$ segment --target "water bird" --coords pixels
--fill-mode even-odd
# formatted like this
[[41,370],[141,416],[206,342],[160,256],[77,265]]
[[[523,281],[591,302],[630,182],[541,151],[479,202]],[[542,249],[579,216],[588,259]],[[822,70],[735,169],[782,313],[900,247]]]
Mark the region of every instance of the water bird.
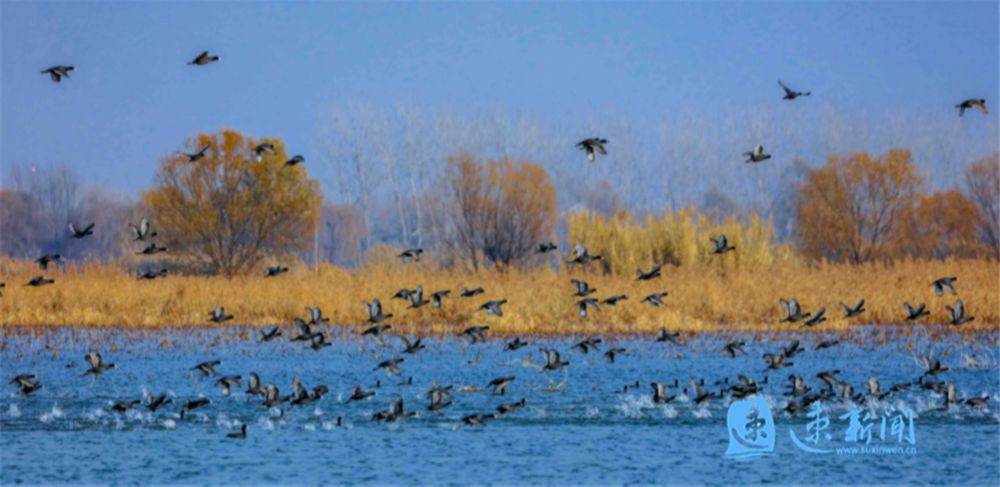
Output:
[[308,347],[315,351],[319,351],[323,348],[332,346],[332,344],[327,338],[326,334],[322,332],[318,332],[311,337]]
[[247,431],[248,427],[245,423],[241,425],[240,431],[236,432],[231,432],[227,434],[227,438],[234,439],[245,439],[247,436]]
[[681,337],[679,332],[669,332],[664,328],[660,328],[655,342],[668,342],[676,345],[680,345],[680,342],[677,340]]
[[661,267],[659,264],[655,264],[650,271],[646,272],[642,271],[641,269],[637,269],[637,280],[650,280],[661,276]]
[[69,223],[68,226],[72,237],[76,239],[81,239],[91,235],[93,235],[93,229],[96,224],[92,222],[86,226],[81,229],[81,228],[76,227],[74,223]]
[[582,353],[587,354],[591,350],[598,350],[598,345],[602,342],[602,338],[590,337],[575,344],[572,348],[579,349]]
[[609,363],[614,364],[616,359],[617,355],[626,353],[628,349],[617,347],[619,348],[614,348],[607,350],[604,354],[605,358],[607,359]]
[[69,72],[76,70],[75,66],[69,65],[58,65],[49,68],[45,70],[41,71],[41,74],[49,74],[52,81],[58,83],[60,82],[63,77],[69,78]]
[[522,398],[519,402],[501,404],[496,408],[498,415],[504,415],[512,413],[526,406],[526,398]]
[[433,305],[435,309],[440,309],[442,306],[443,298],[450,296],[450,290],[440,290],[435,292],[431,296]]
[[296,155],[291,158],[285,161],[284,167],[293,167],[306,161],[302,155]]
[[28,396],[42,387],[42,385],[35,375],[36,374],[21,374],[13,378],[9,383],[17,385],[20,389],[20,394],[24,396]]
[[588,138],[581,141],[576,144],[577,148],[586,152],[587,158],[590,161],[594,161],[597,153],[604,155],[608,154],[604,145],[608,143],[607,139],[596,137]]
[[376,324],[393,317],[393,314],[384,314],[383,312],[382,305],[379,299],[373,299],[371,303],[366,302],[365,307],[368,314],[368,323]]
[[299,318],[295,318],[294,323],[299,332],[297,336],[290,338],[290,341],[310,341],[320,333],[313,329],[312,325]]
[[768,363],[767,369],[778,369],[794,365],[794,363],[785,361],[785,356],[782,354],[778,354],[766,353],[762,356]]
[[833,347],[839,345],[842,341],[835,339],[825,340],[820,342],[815,346],[814,350],[820,350]]
[[958,299],[954,307],[946,306],[951,318],[950,325],[957,326],[973,321],[975,317],[965,315],[965,307],[961,300]]
[[461,297],[472,297],[478,295],[484,294],[484,290],[481,286],[473,289],[463,288],[460,294]]
[[55,263],[58,267],[58,265],[62,260],[61,254],[44,254],[34,260],[38,267],[43,270],[47,270],[50,263]]
[[260,333],[261,333],[260,342],[268,342],[276,338],[281,335],[281,331],[278,326],[274,326],[269,330],[261,330]]
[[503,317],[503,312],[501,306],[509,301],[506,298],[501,300],[492,300],[485,303],[480,306],[479,310],[486,310],[488,315]]
[[947,291],[953,295],[957,294],[954,288],[954,282],[959,279],[956,277],[942,277],[933,281],[931,284],[936,295],[940,297]]
[[492,395],[506,395],[507,389],[510,383],[515,380],[515,376],[509,376],[505,377],[500,377],[492,379],[487,385],[487,387],[493,387]]
[[949,368],[942,365],[939,359],[932,359],[926,356],[923,359],[925,369],[923,373],[920,378],[934,376],[942,373],[949,370]]
[[742,155],[748,158],[744,163],[758,163],[771,158],[772,156],[769,154],[765,153],[763,145],[758,144],[750,151],[744,152]]
[[429,411],[437,411],[446,408],[452,404],[452,398],[450,392],[453,386],[450,385],[442,387],[436,385],[428,390],[428,396],[430,403],[427,408]]
[[172,399],[168,397],[166,393],[161,393],[155,396],[147,392],[146,400],[147,402],[146,407],[149,412],[154,412],[161,407],[167,404],[172,403]]
[[185,154],[188,159],[188,162],[196,162],[201,159],[205,157],[206,151],[210,148],[210,144],[205,144],[201,149],[194,153],[190,154]]
[[783,99],[788,100],[793,100],[798,97],[807,96],[811,95],[811,92],[800,92],[792,90],[779,80],[778,83],[780,87],[781,87],[785,94]]
[[160,277],[166,277],[168,273],[167,269],[163,268],[158,270],[148,269],[139,274],[138,279],[143,280],[153,280]]
[[124,401],[115,402],[112,406],[113,410],[120,413],[124,413],[131,409],[142,401],[138,400],[126,400]]
[[542,369],[542,371],[546,371],[550,370],[555,371],[569,365],[570,362],[561,360],[559,352],[555,350],[542,349],[541,352],[546,360],[546,364]]
[[755,380],[747,376],[741,374],[739,375],[736,383],[729,388],[734,398],[741,399],[757,393],[760,391],[760,387]]
[[642,302],[646,303],[652,306],[661,306],[665,305],[663,298],[669,294],[666,292],[657,292],[649,295],[643,298]]
[[367,399],[377,394],[373,391],[364,391],[360,385],[355,385],[352,390],[351,396],[348,398],[348,402],[353,401],[358,401]]
[[264,154],[267,153],[274,155],[276,152],[274,145],[270,143],[262,143],[252,148],[252,150],[256,157],[257,162],[261,162]]
[[423,299],[423,289],[421,285],[409,296],[411,304],[410,307],[412,309],[417,309],[425,305],[430,303],[430,301]]
[[742,347],[745,345],[745,341],[734,340],[726,344],[720,351],[720,353],[728,354],[731,358],[735,358],[737,353],[738,352],[744,354],[746,354]]
[[196,399],[185,401],[182,407],[180,414],[181,419],[183,419],[187,412],[191,411],[195,409],[203,407],[212,403],[210,400],[203,397],[201,397]]
[[224,396],[229,396],[232,388],[237,388],[241,387],[241,382],[242,378],[238,375],[228,375],[223,377],[216,381],[216,386],[220,387]]
[[403,399],[401,397],[395,399],[389,403],[389,408],[385,411],[378,412],[373,415],[373,420],[377,421],[382,420],[390,422],[414,416],[416,412],[405,412]]
[[87,354],[85,358],[89,365],[89,369],[83,374],[84,376],[93,374],[95,378],[100,376],[100,374],[116,367],[115,363],[105,364],[100,354],[101,353],[91,351]]
[[823,322],[827,321],[825,314],[825,307],[821,307],[820,309],[816,311],[815,315],[803,322],[803,326],[810,327],[815,326]]
[[538,254],[544,254],[558,249],[557,244],[550,242],[546,242],[542,243],[536,244],[535,251]]
[[925,308],[925,304],[921,303],[917,308],[913,308],[908,302],[904,302],[904,307],[907,313],[906,321],[914,321],[919,319],[930,314]]
[[786,317],[780,321],[793,323],[808,318],[812,313],[803,313],[797,299],[786,300],[781,297],[780,302],[784,309]]
[[963,116],[966,109],[975,108],[980,111],[984,114],[988,114],[988,110],[986,106],[986,99],[968,99],[955,106],[955,107],[959,109],[959,117]]
[[137,255],[155,255],[156,253],[167,252],[167,247],[159,246],[154,242],[148,245],[141,250]]
[[473,326],[465,329],[462,334],[470,338],[472,344],[485,341],[484,333],[491,328],[488,326]]
[[214,368],[222,363],[220,360],[212,360],[210,361],[202,362],[189,369],[193,371],[196,370],[202,373],[203,376],[206,377],[218,375]]
[[841,371],[839,370],[832,370],[822,371],[815,376],[827,385],[827,389],[831,390],[835,388],[842,387],[845,383],[836,377]]
[[361,334],[362,336],[369,335],[373,337],[380,345],[385,346],[385,344],[381,336],[381,334],[392,327],[392,325],[384,324],[386,325],[374,325],[364,330]]
[[736,247],[728,244],[727,238],[724,234],[720,234],[718,239],[709,237],[713,244],[714,248],[711,254],[722,255],[736,249]]
[[843,310],[846,318],[851,318],[859,315],[865,311],[864,305],[866,300],[862,299],[853,306],[854,307],[849,307],[841,301],[840,306],[842,310]]
[[965,399],[964,403],[969,406],[975,408],[986,408],[988,404],[990,397],[984,395],[984,396],[972,398]]
[[376,366],[374,370],[384,369],[388,374],[397,376],[401,375],[401,371],[398,365],[405,360],[402,358],[393,358],[381,362]]
[[204,51],[198,55],[198,56],[188,63],[188,65],[192,65],[203,66],[221,60],[221,57],[216,55],[209,55],[209,51]]
[[597,291],[595,288],[591,288],[587,282],[577,279],[572,279],[571,284],[577,289],[573,296],[583,297],[591,294]]
[[805,379],[800,376],[797,376],[791,373],[788,377],[790,384],[790,389],[787,394],[796,397],[804,395],[812,389],[806,384]]
[[464,416],[462,420],[464,424],[469,425],[483,426],[487,421],[496,417],[495,414],[490,413],[490,414],[477,413]]
[[419,262],[421,257],[424,252],[423,248],[415,248],[411,249],[407,249],[396,256],[404,262],[411,262],[409,261]]
[[265,389],[262,387],[260,379],[257,373],[251,372],[247,381],[248,386],[246,392],[247,396],[258,395],[265,396]]
[[43,276],[36,276],[29,281],[26,285],[33,287],[38,287],[49,284],[54,284],[55,280],[50,278],[46,278]]
[[572,259],[568,262],[571,264],[576,264],[585,265],[597,260],[603,259],[602,255],[591,255],[585,246],[579,244],[575,246],[572,255]]
[[274,384],[267,384],[262,387],[264,398],[263,407],[270,409],[271,408],[281,404],[285,400],[280,396],[280,391]]
[[598,302],[595,298],[586,298],[579,300],[576,304],[578,308],[579,315],[582,317],[587,317],[588,313],[587,308],[591,307],[595,310],[599,311],[600,310]]
[[671,401],[676,398],[673,396],[669,396],[668,391],[667,385],[657,382],[652,382],[650,385],[654,392],[653,397],[653,402],[656,404],[663,404],[667,403]]
[[212,310],[209,314],[209,321],[217,323],[222,323],[231,320],[235,317],[231,314],[226,314],[223,306],[219,306]]
[[267,267],[265,274],[265,277],[275,277],[289,271],[289,267],[279,266]]
[[883,393],[881,385],[878,379],[875,375],[870,375],[868,381],[865,385],[866,390],[869,397],[878,400],[882,400],[890,394],[888,393]]
[[149,238],[155,237],[159,234],[152,230],[149,222],[147,218],[142,218],[139,224],[137,225],[130,223],[128,225],[134,236],[134,241],[138,241],[145,240]]
[[318,307],[306,307],[305,309],[309,317],[309,325],[315,325],[331,321],[329,318],[323,316],[322,308]]
[[696,381],[692,378],[689,383],[690,383],[692,389],[694,404],[700,404],[709,400],[722,398],[722,393],[714,394],[709,392],[703,388],[704,382],[704,378],[700,382]]
[[515,351],[529,344],[523,340],[519,337],[515,337],[514,339],[506,343],[504,351]]
[[417,337],[415,341],[411,342],[406,336],[400,334],[400,338],[404,344],[404,349],[401,353],[411,354],[415,354],[421,350],[425,349],[427,347],[422,344],[422,337]]
[[621,294],[619,295],[615,295],[605,299],[601,303],[603,304],[613,306],[620,302],[628,299],[627,295]]
[[793,340],[789,345],[783,348],[781,354],[785,358],[791,358],[800,353],[806,350],[800,346],[800,340]]

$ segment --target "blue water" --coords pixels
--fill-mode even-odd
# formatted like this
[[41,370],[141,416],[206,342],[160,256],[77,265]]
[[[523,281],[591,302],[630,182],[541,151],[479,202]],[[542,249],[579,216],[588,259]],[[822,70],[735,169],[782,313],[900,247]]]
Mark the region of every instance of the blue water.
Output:
[[[567,353],[579,337],[537,342],[514,352],[504,352],[501,338],[473,345],[459,338],[429,338],[428,348],[415,355],[400,355],[400,340],[388,336],[385,347],[342,334],[332,346],[316,352],[284,339],[257,344],[254,330],[241,328],[152,331],[4,329],[0,350],[5,377],[34,372],[44,386],[26,398],[11,384],[0,398],[0,484],[334,483],[369,484],[790,484],[1000,484],[1000,364],[996,333],[976,335],[975,344],[948,333],[941,338],[918,327],[909,338],[890,327],[839,336],[848,343],[814,352],[814,343],[835,335],[800,335],[805,350],[788,369],[766,371],[762,353],[776,351],[794,337],[786,335],[702,335],[681,346],[654,342],[651,336],[604,342],[596,354]],[[876,373],[884,388],[918,379],[924,367],[917,356],[930,353],[951,369],[930,379],[955,384],[959,397],[990,396],[986,410],[961,405],[935,412],[945,397],[918,387],[863,406],[875,411],[912,409],[915,443],[875,437],[870,445],[913,447],[906,454],[805,454],[789,440],[789,428],[804,438],[809,417],[784,413],[788,373],[804,376],[815,392],[824,386],[814,375],[822,370],[841,369],[840,377],[861,393],[870,374]],[[728,397],[696,406],[683,391],[691,378],[705,378],[708,390],[722,389],[713,382],[727,378],[732,382],[742,373],[758,381],[774,415],[776,442],[772,455],[743,460],[726,458]],[[253,371],[288,395],[295,376],[309,389],[324,384],[331,392],[314,404],[264,409],[259,398],[236,391],[230,397],[190,367],[212,358],[222,360],[218,373],[246,375]],[[838,419],[855,405],[834,399],[820,403],[831,420],[825,447],[857,446],[843,440],[847,421]],[[153,414],[141,406],[124,414],[110,410],[113,402],[166,391],[174,401]],[[526,398],[527,407],[479,426],[462,426],[466,414],[492,412],[497,405]],[[433,384],[454,384],[453,405],[439,412],[427,411],[426,389]],[[416,416],[392,423],[372,422],[371,415],[399,396]],[[87,368],[82,356],[95,349],[118,366],[96,379],[80,377]],[[559,349],[572,364],[561,372],[539,372],[540,346]],[[680,396],[666,405],[653,404],[650,382],[674,383],[669,394]],[[515,375],[507,396],[491,396],[484,386],[492,377]],[[397,356],[406,357],[399,378],[373,369],[378,361]],[[723,343],[736,338],[747,340],[746,354],[731,358],[718,353]],[[179,418],[179,403],[203,396],[213,403]],[[354,383],[377,392],[370,400],[345,403]],[[629,349],[611,365],[601,354],[612,345]],[[244,422],[250,427],[247,439],[226,438]],[[622,393],[623,386],[638,380],[642,387]],[[483,392],[457,392],[463,385],[483,388]]]

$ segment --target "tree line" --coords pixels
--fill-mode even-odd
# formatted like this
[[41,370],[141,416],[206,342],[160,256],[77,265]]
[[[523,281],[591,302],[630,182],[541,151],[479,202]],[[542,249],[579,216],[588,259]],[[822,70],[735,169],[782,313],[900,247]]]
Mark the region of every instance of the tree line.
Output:
[[[350,267],[374,258],[395,256],[392,250],[374,250],[378,245],[426,247],[436,265],[465,268],[560,265],[561,260],[534,251],[540,242],[581,243],[617,256],[605,262],[606,271],[632,273],[637,262],[683,265],[701,262],[700,254],[718,234],[727,234],[743,261],[766,262],[791,251],[802,258],[857,263],[898,258],[999,257],[1000,163],[995,153],[965,165],[960,186],[933,191],[908,149],[891,149],[882,154],[831,154],[824,165],[804,167],[802,176],[787,189],[793,219],[791,230],[785,237],[773,228],[773,214],[744,208],[724,194],[708,191],[699,204],[626,212],[617,186],[605,181],[577,194],[577,202],[560,212],[560,196],[545,164],[505,157],[486,161],[469,152],[453,152],[437,169],[421,172],[399,171],[392,177],[411,179],[413,192],[373,192],[385,176],[365,172],[371,165],[355,147],[356,164],[345,168],[355,182],[349,193],[361,196],[345,200],[348,183],[326,198],[308,163],[288,166],[284,143],[278,138],[253,138],[231,130],[193,136],[181,149],[161,158],[152,186],[136,202],[101,188],[87,186],[68,168],[33,169],[13,168],[0,193],[0,253],[11,258],[34,258],[43,253],[57,253],[70,260],[122,260],[136,268],[163,267],[177,272],[233,275],[261,272],[264,267],[292,262],[332,262]],[[129,224],[148,218],[166,252],[151,257],[140,254]],[[76,239],[66,227],[70,222],[79,227],[95,222],[94,235]],[[402,234],[384,232],[385,219],[398,221]],[[265,142],[274,148],[264,154],[254,149]],[[196,161],[187,153],[207,148]],[[374,195],[390,203],[379,205]]]

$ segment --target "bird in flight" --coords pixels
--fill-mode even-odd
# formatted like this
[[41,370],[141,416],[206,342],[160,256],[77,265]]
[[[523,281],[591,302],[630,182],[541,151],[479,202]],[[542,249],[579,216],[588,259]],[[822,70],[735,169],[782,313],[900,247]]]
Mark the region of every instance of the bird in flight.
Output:
[[75,70],[75,67],[70,65],[57,65],[40,72],[43,74],[49,74],[53,82],[59,83],[63,77],[69,78],[69,72]]
[[975,108],[985,114],[989,113],[987,108],[985,99],[968,99],[955,106],[955,107],[959,109],[959,117],[963,116],[966,109]]
[[608,143],[607,139],[595,137],[582,140],[576,144],[577,148],[586,152],[589,161],[594,161],[598,152],[602,155],[608,154],[604,145]]
[[782,81],[778,80],[779,85],[785,93],[783,99],[788,100],[793,100],[798,97],[811,95],[811,92],[801,92],[795,91],[786,86]]
[[216,55],[209,55],[209,51],[202,51],[195,59],[187,64],[192,65],[202,66],[221,60],[221,57]]

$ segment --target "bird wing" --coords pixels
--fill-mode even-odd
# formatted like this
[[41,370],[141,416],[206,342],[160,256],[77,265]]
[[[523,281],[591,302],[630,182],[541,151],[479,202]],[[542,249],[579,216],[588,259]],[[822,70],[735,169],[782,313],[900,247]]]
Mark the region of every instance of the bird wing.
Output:
[[795,93],[782,82],[779,79],[778,82],[779,86],[783,89],[786,94],[791,94]]

